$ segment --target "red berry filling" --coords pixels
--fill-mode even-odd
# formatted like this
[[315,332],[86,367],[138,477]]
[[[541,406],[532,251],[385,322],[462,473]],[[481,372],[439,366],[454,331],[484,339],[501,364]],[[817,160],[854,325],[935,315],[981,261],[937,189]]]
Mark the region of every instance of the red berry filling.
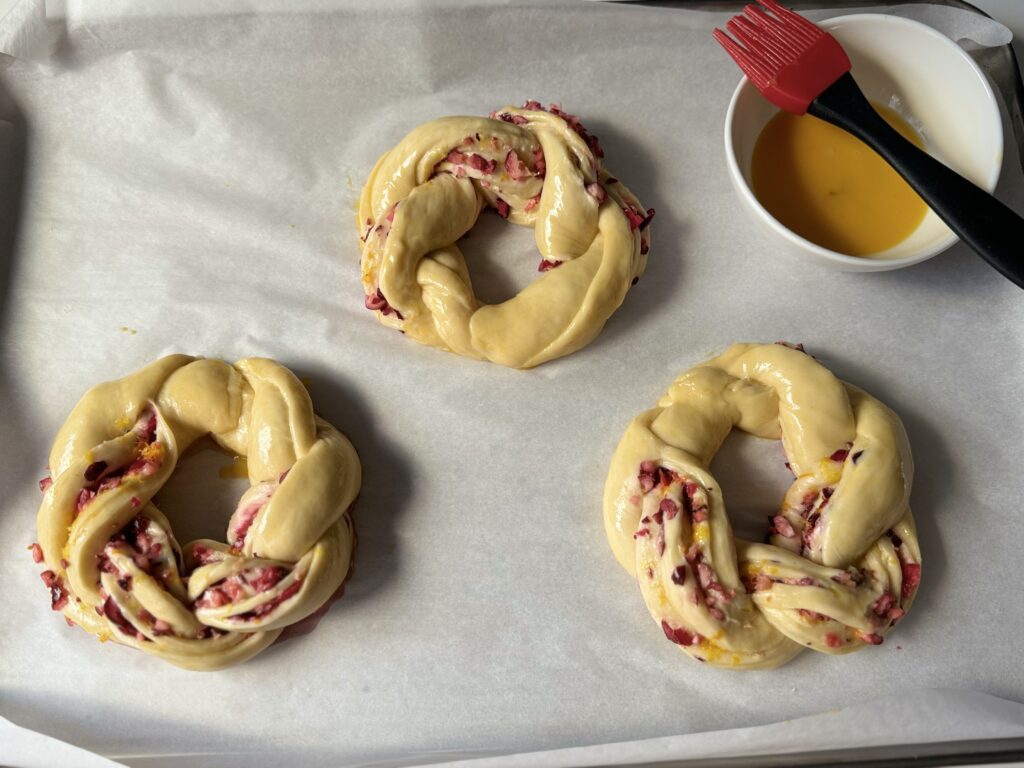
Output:
[[698,633],[692,632],[683,628],[677,628],[673,627],[663,620],[661,626],[667,638],[674,643],[684,646],[690,646],[699,645],[702,639]]
[[51,570],[46,570],[41,573],[41,577],[44,583],[49,590],[51,595],[51,606],[52,610],[60,610],[67,604],[68,596],[61,577]]

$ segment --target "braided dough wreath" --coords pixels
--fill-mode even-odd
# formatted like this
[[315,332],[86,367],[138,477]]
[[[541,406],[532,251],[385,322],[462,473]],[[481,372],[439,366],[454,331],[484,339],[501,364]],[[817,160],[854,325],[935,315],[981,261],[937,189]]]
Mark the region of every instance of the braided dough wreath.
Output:
[[[36,562],[45,561],[44,581],[50,589],[53,609],[63,611],[67,620],[100,637],[132,646],[188,669],[213,670],[245,661],[271,644],[285,628],[318,611],[341,586],[349,570],[354,536],[348,509],[360,488],[361,468],[357,454],[345,436],[314,414],[308,393],[292,372],[272,360],[249,358],[234,364],[173,354],[126,377],[95,386],[82,397],[59,432],[50,455],[51,477],[39,482],[45,496],[37,518],[39,542],[32,547]],[[180,549],[169,522],[151,500],[172,474],[183,451],[204,434],[246,460],[251,488],[242,496],[228,526],[227,543],[199,539]]]
[[[362,274],[366,307],[376,312],[379,320],[422,343],[469,357],[525,369],[576,351],[594,339],[645,269],[652,209],[645,210],[635,196],[603,167],[601,145],[574,117],[552,105],[547,112],[533,100],[520,109],[506,107],[486,117],[444,117],[419,126],[379,159],[362,191],[356,223],[361,234]],[[498,305],[481,305],[474,293],[465,261],[455,242],[472,228],[485,203],[513,223],[534,227],[542,276],[513,298]]]
[[[788,661],[805,647],[837,655],[882,642],[883,636],[910,608],[920,580],[921,557],[908,499],[913,470],[908,441],[899,418],[875,398],[838,379],[801,349],[781,345],[735,344],[723,354],[679,376],[655,408],[640,414],[628,427],[614,455],[605,488],[604,517],[607,536],[619,563],[637,578],[648,609],[667,637],[694,658],[722,667],[771,668]],[[767,543],[734,541],[721,488],[709,470],[710,462],[733,426],[758,437],[780,439],[795,478],[771,524]]]

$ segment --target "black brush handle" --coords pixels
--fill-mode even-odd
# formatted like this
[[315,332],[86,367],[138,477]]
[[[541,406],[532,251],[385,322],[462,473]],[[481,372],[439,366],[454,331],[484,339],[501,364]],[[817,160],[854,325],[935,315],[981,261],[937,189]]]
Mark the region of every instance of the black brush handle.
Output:
[[850,74],[846,73],[824,91],[811,103],[808,112],[851,133],[869,146],[890,164],[953,231],[1004,276],[1024,289],[1024,220],[994,197],[917,147],[891,127],[871,106]]

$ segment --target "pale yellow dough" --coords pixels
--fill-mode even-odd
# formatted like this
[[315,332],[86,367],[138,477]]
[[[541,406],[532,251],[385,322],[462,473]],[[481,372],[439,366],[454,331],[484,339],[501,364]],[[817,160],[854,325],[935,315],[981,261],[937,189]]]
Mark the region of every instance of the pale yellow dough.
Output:
[[[680,375],[654,409],[641,413],[628,427],[614,455],[604,490],[605,530],[616,558],[638,581],[649,611],[668,637],[694,658],[725,668],[771,668],[786,662],[806,647],[828,653],[846,653],[878,642],[910,607],[920,575],[920,552],[908,501],[913,472],[909,445],[898,417],[876,399],[839,379],[804,352],[779,344],[735,344],[723,354]],[[709,470],[711,460],[733,427],[760,437],[782,440],[795,479],[772,526],[769,544],[734,541],[721,488]]]
[[[646,223],[651,215],[619,180],[613,179],[588,144],[563,117],[544,110],[506,107],[494,113],[504,118],[446,117],[422,124],[378,160],[362,192],[357,219],[361,240],[363,285],[368,308],[375,309],[380,320],[420,342],[466,356],[524,369],[574,352],[593,340],[644,270],[649,239]],[[484,204],[500,208],[506,203],[509,222],[533,227],[541,259],[561,265],[546,272],[515,297],[497,305],[482,305],[475,296],[463,255],[454,243],[472,228]]]
[[[38,536],[47,569],[67,599],[62,611],[66,618],[97,636],[134,647],[190,670],[213,670],[241,663],[270,645],[284,628],[314,613],[336,592],[349,571],[354,535],[348,510],[360,488],[361,470],[357,453],[344,435],[314,414],[309,394],[292,372],[270,359],[249,358],[233,364],[172,354],[131,375],[93,387],[80,400],[57,435],[50,457],[51,481],[38,515]],[[168,521],[151,500],[172,474],[181,453],[204,434],[247,461],[251,489],[243,496],[229,526],[230,544],[199,539],[179,549]],[[124,530],[142,530],[135,547],[120,539]],[[261,575],[274,574],[279,578],[269,589],[258,582]]]

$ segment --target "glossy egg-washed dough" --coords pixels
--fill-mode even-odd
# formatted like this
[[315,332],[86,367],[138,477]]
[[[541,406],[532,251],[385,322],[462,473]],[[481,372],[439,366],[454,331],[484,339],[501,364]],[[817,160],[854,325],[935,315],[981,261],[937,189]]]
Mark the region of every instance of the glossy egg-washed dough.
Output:
[[[628,427],[614,455],[605,488],[604,517],[607,536],[618,561],[638,582],[649,612],[667,636],[693,658],[726,668],[771,668],[786,662],[805,648],[839,655],[876,643],[910,607],[920,576],[920,552],[908,500],[913,471],[908,441],[898,417],[878,400],[839,379],[803,351],[780,344],[735,344],[723,354],[680,375],[655,408],[638,415]],[[733,427],[762,438],[781,439],[794,480],[770,526],[768,544],[734,540],[721,487],[708,469],[713,457]]]
[[[38,534],[54,604],[72,622],[101,638],[129,645],[188,669],[212,670],[243,662],[271,644],[284,628],[314,613],[339,589],[349,570],[354,537],[348,510],[361,486],[361,466],[354,448],[342,433],[314,414],[309,394],[292,372],[270,359],[248,358],[233,364],[172,354],[128,376],[92,387],[79,401],[58,434],[50,455],[51,480],[38,515]],[[228,526],[228,543],[200,540],[179,548],[168,521],[151,500],[172,474],[182,452],[204,435],[247,461],[250,484]]]
[[[402,330],[411,339],[458,354],[525,369],[574,352],[594,339],[645,268],[651,215],[629,191],[603,167],[599,145],[572,116],[528,102],[529,109],[504,108],[487,117],[444,117],[419,126],[378,160],[362,192],[356,221],[362,244],[362,279],[367,305],[383,323]],[[497,305],[482,305],[475,295],[463,255],[454,243],[472,228],[484,204],[494,207],[516,225],[533,226],[543,268],[551,267],[515,297]]]

